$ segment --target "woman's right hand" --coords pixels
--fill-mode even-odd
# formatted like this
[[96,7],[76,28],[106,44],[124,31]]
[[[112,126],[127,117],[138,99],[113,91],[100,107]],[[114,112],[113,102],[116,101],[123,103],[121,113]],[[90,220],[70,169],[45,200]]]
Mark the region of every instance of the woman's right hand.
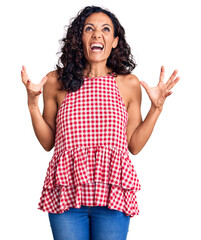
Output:
[[28,97],[28,106],[30,107],[34,107],[38,106],[38,102],[39,96],[42,92],[42,89],[48,78],[47,76],[44,77],[39,84],[36,84],[32,83],[27,74],[25,66],[22,66],[21,75],[22,81],[24,84],[26,88]]

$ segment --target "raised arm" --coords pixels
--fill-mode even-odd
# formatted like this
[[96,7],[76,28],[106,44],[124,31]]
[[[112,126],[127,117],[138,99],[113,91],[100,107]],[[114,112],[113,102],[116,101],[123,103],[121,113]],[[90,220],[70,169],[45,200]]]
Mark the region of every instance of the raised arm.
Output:
[[[133,80],[133,92],[131,101],[129,107],[128,111],[129,115],[129,119],[127,127],[128,137],[128,147],[131,153],[135,155],[139,153],[149,139],[151,135],[157,120],[162,111],[164,102],[168,96],[172,94],[172,91],[170,91],[179,80],[180,78],[176,76],[178,72],[176,69],[166,83],[164,83],[164,74],[165,70],[162,65],[161,70],[160,77],[158,85],[155,87],[149,87],[147,83],[140,81],[135,77]],[[141,101],[141,92],[140,83],[144,87],[151,101],[151,106],[149,112],[143,122],[141,119],[141,113],[140,109]]]
[[[33,128],[36,136],[42,146],[46,151],[50,151],[54,147],[55,137],[56,125],[55,121],[57,113],[57,108],[55,88],[54,79],[51,72],[46,75],[39,84],[33,84],[27,74],[25,66],[23,66],[21,73],[22,81],[26,87],[28,99],[28,107],[30,112]],[[43,98],[44,104],[43,114],[42,116],[38,104],[38,100],[43,87]]]

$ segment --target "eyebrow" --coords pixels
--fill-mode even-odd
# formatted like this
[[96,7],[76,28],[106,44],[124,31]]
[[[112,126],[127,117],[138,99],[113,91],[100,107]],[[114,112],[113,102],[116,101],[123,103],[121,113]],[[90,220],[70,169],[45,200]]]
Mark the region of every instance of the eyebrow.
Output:
[[[87,23],[83,26],[89,25],[94,26],[92,23]],[[109,24],[104,24],[101,26],[106,26],[106,25],[112,28]]]

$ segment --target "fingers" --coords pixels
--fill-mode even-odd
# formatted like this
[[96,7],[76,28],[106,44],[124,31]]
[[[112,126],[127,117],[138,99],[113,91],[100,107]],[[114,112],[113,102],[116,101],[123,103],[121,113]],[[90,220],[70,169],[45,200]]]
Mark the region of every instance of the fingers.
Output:
[[177,68],[175,71],[174,69],[174,71],[170,77],[166,84],[168,85],[166,86],[169,86],[175,78],[178,72]]
[[39,84],[39,86],[41,90],[39,90],[39,94],[43,93],[42,92],[42,89],[44,85],[48,79],[48,78],[46,75],[41,81]]
[[38,94],[42,93],[42,89],[44,85],[48,79],[48,77],[46,76],[43,78],[39,84],[35,84],[31,83],[31,81],[28,76],[26,70],[25,66],[22,66],[21,75],[22,81],[26,87],[27,89],[28,90],[32,92],[36,92],[34,93]]
[[28,79],[26,85],[27,90],[33,94],[38,95],[42,93],[42,88],[46,81],[47,81],[47,78],[46,75],[38,85],[32,84],[31,85],[31,81],[32,80]]
[[171,91],[167,93],[166,92],[165,97],[171,96],[170,95],[174,92]]
[[26,86],[27,83],[28,78],[29,79],[28,75],[27,75],[25,66],[22,66],[21,75],[22,81]]
[[164,66],[162,66],[161,69],[159,80],[159,82],[164,82],[165,70]]
[[27,79],[25,86],[26,86],[28,93],[32,92],[33,93],[31,81],[30,79]]
[[[31,87],[31,81],[32,80],[29,79],[25,80],[25,85],[27,89],[30,89]],[[25,77],[25,79],[26,79],[26,78]]]
[[27,74],[25,66],[22,66],[22,70],[24,74],[25,78],[29,79],[28,74]]
[[172,89],[175,85],[180,79],[179,75],[173,82],[169,84],[168,89],[168,90]]
[[179,75],[171,84],[170,83],[167,89],[168,93],[167,92],[165,96],[168,96],[172,94],[173,92],[168,90],[172,89],[175,85],[180,79]]
[[46,75],[41,81],[39,84],[40,88],[42,88],[48,79],[48,77]]
[[39,88],[38,89],[34,89],[33,86],[33,84],[31,84],[31,80],[29,79],[28,78],[26,85],[27,90],[28,94],[33,95],[31,96],[36,96],[41,94],[42,92],[42,90],[38,90]]

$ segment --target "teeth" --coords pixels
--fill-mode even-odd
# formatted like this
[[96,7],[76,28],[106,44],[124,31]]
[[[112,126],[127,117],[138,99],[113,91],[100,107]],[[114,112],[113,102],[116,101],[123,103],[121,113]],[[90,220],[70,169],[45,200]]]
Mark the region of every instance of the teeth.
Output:
[[98,43],[95,43],[91,44],[90,48],[91,46],[91,48],[94,47],[99,47],[103,48],[103,45]]

